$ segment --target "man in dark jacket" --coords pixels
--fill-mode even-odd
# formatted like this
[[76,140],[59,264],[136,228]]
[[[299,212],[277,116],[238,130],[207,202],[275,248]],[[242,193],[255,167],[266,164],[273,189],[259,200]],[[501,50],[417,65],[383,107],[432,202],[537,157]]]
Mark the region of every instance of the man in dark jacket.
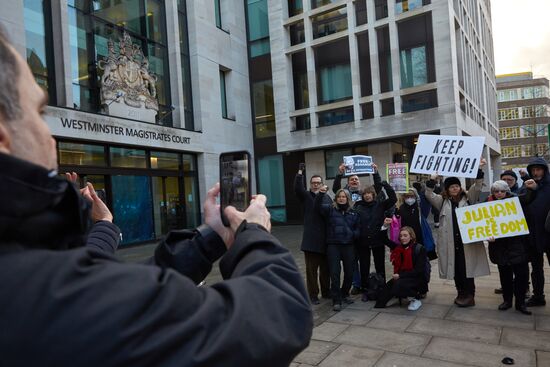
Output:
[[[304,178],[302,169],[306,167],[301,166],[295,178],[294,187],[295,193],[303,206],[304,214],[304,225],[301,249],[304,253],[306,272],[306,280],[307,288],[310,299],[313,304],[319,304],[320,302],[318,297],[319,291],[318,281],[320,283],[322,298],[330,298],[330,276],[326,256],[325,229],[325,223],[323,218],[318,211],[314,210],[314,200],[323,184],[321,176],[317,175],[313,175],[310,180],[310,190],[305,190]],[[330,198],[326,196],[323,198],[330,204]]]
[[518,194],[520,189],[517,183],[517,175],[514,171],[510,170],[505,170],[507,171],[502,172],[500,176],[501,180],[505,181],[508,185],[510,189],[510,192],[514,194]]
[[525,214],[529,229],[529,258],[532,266],[531,279],[533,287],[533,294],[526,303],[527,307],[542,306],[546,304],[544,292],[544,254],[545,252],[550,262],[550,234],[545,229],[545,220],[550,210],[550,176],[547,163],[542,157],[536,157],[532,159],[527,167],[529,177],[535,181],[537,185],[536,196],[535,200],[527,206]]
[[[312,328],[312,313],[301,276],[289,252],[269,233],[270,223],[264,195],[258,195],[244,213],[230,207],[224,211],[231,225],[224,228],[215,199],[219,192],[219,184],[209,191],[204,206],[205,224],[194,231],[174,231],[156,248],[153,265],[123,264],[108,253],[84,246],[89,213],[81,208],[83,199],[72,184],[58,177],[55,143],[41,115],[48,101],[24,60],[6,40],[0,29],[0,110],[0,334],[0,355],[3,366],[264,366],[288,366],[295,356],[309,344]],[[211,264],[225,252],[220,264],[223,281],[208,287],[195,286],[211,270]]]

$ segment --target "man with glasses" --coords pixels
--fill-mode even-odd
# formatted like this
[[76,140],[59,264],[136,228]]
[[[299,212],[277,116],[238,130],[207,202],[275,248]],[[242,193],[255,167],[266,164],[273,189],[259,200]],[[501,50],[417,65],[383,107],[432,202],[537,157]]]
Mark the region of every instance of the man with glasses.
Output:
[[[318,296],[319,292],[319,288],[318,283],[320,283],[322,297],[330,299],[330,279],[326,255],[325,232],[325,225],[324,220],[318,211],[314,210],[314,200],[323,184],[322,176],[314,175],[310,178],[310,190],[306,190],[304,180],[303,172],[305,169],[305,163],[300,163],[298,172],[295,178],[294,186],[296,195],[303,205],[304,213],[304,227],[301,248],[304,254],[306,269],[306,278],[307,290],[312,304],[316,305],[320,303]],[[329,197],[325,196],[324,200],[330,201]]]

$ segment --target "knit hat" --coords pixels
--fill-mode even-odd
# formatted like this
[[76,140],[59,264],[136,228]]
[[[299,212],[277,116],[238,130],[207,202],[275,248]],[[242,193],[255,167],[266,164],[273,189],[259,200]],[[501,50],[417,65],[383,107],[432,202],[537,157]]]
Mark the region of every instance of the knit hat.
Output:
[[456,184],[460,186],[461,186],[461,184],[460,180],[456,177],[449,177],[444,180],[444,189],[447,190],[448,190],[451,185]]
[[510,192],[510,189],[508,185],[505,181],[501,180],[496,180],[491,186],[491,193],[494,193],[494,191],[501,191]]
[[503,176],[510,176],[514,178],[517,182],[517,175],[514,171],[510,170],[505,170],[505,171],[501,173],[500,177],[502,180]]

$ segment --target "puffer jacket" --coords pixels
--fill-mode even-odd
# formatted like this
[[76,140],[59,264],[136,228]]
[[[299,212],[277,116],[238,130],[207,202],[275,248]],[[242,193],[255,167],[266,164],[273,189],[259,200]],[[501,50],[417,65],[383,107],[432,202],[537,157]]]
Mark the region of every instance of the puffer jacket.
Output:
[[359,237],[360,233],[359,226],[359,216],[356,211],[348,207],[348,210],[339,210],[334,207],[332,203],[327,203],[324,199],[325,193],[319,193],[315,199],[315,207],[325,219],[326,225],[326,241],[327,245],[335,244],[344,245],[354,244]]
[[545,223],[546,217],[550,211],[550,176],[547,163],[542,157],[535,157],[530,162],[527,168],[530,177],[533,177],[532,172],[532,167],[538,165],[544,167],[545,171],[543,178],[537,181],[536,198],[531,204],[526,207],[525,214],[529,229],[530,246],[536,248],[539,252],[550,251],[550,233],[545,228]]

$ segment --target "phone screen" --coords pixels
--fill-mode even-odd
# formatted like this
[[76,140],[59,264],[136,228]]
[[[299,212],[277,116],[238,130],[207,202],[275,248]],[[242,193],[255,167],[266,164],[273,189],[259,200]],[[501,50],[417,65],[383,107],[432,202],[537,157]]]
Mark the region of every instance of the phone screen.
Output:
[[248,152],[236,152],[232,153],[224,153],[220,155],[220,182],[221,186],[220,201],[222,213],[225,208],[230,205],[235,207],[238,211],[243,211],[249,206],[250,190],[250,165]]

